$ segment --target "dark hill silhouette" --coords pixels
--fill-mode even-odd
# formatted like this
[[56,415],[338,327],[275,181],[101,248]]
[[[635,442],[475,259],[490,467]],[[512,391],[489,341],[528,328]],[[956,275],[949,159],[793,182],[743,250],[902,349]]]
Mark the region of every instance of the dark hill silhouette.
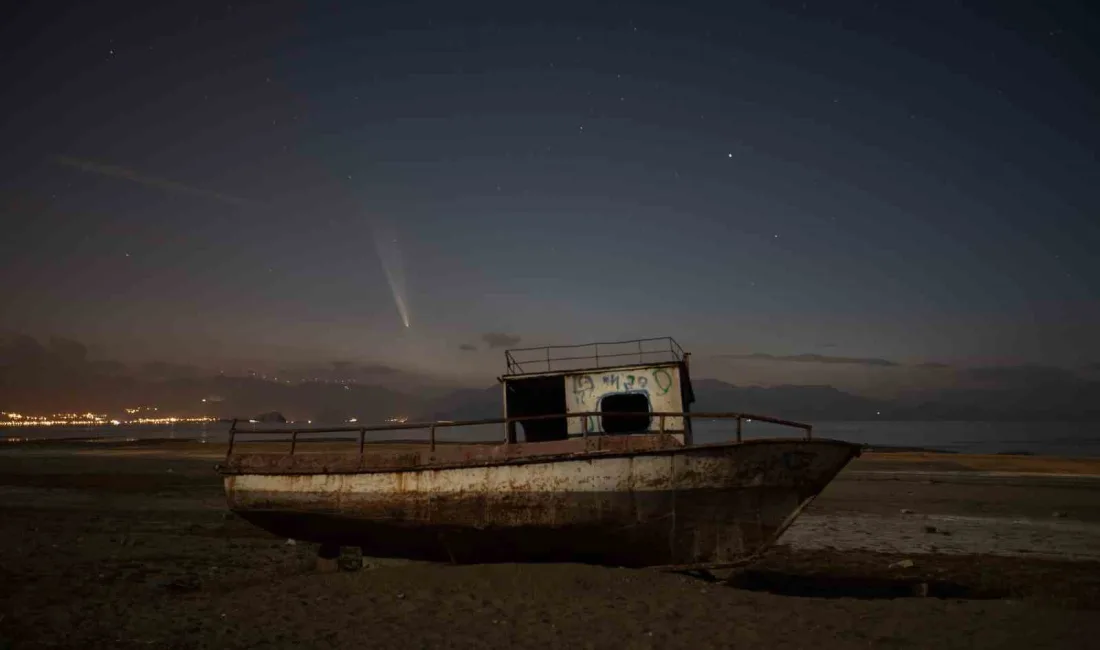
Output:
[[[417,375],[381,366],[335,363],[326,371],[352,380],[273,381],[255,377],[211,375],[209,371],[179,364],[151,362],[131,368],[113,361],[89,359],[86,347],[76,341],[54,338],[43,344],[25,335],[0,336],[0,410],[34,413],[71,412],[117,413],[128,407],[157,405],[163,413],[245,418],[257,413],[280,411],[290,420],[312,420],[316,423],[344,423],[352,417],[363,423],[378,423],[397,415],[416,420],[463,420],[497,418],[502,415],[501,388],[496,384],[480,388],[445,389],[437,380],[417,381]],[[828,385],[739,386],[714,379],[696,378],[694,411],[740,411],[808,421],[849,420],[1090,421],[1100,421],[1100,382],[1061,368],[1035,366],[961,369],[958,374],[977,388],[915,392],[897,400],[879,400],[850,394]]]
[[735,411],[806,420],[867,419],[878,418],[887,405],[879,401],[848,394],[830,386],[790,385],[771,387],[741,387],[714,379],[701,379],[693,381],[696,401],[691,410],[699,412]]
[[[1077,381],[1064,385],[972,390],[957,389],[918,394],[908,399],[878,400],[847,393],[831,386],[789,385],[771,387],[739,386],[718,380],[703,378],[692,380],[696,399],[691,409],[696,412],[745,412],[808,421],[912,420],[1014,421],[1100,421],[1100,382]],[[501,417],[501,393],[498,385],[486,389],[457,391],[439,400],[434,401],[418,414],[425,419],[444,419],[459,420]]]
[[[715,379],[700,379],[692,381],[697,399],[691,410],[698,412],[736,411],[806,419],[868,419],[882,417],[875,414],[884,408],[880,402],[848,394],[829,386],[781,386],[772,388],[750,387],[739,387]],[[502,393],[498,385],[486,389],[457,391],[440,400],[435,401],[420,414],[425,418],[460,420],[496,418],[502,415]]]

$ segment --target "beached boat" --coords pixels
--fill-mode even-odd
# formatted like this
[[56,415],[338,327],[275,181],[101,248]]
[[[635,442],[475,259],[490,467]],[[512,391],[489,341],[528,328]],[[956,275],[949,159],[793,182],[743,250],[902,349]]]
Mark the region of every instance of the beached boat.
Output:
[[[502,419],[300,429],[232,427],[226,460],[221,466],[229,508],[257,526],[284,537],[321,543],[322,548],[361,547],[364,555],[464,563],[497,562],[575,561],[616,566],[712,569],[739,565],[768,548],[860,449],[843,441],[813,439],[811,425],[740,413],[691,413],[692,393],[687,354],[670,338],[507,351],[508,372],[500,378],[504,399]],[[437,441],[438,431],[496,424],[501,436],[493,443],[454,444]],[[693,421],[729,420],[733,441],[693,445]],[[744,439],[742,424],[751,420],[800,429],[799,437]],[[249,451],[246,438],[288,437],[285,452]],[[375,442],[380,433],[423,431],[427,439],[379,447]],[[349,439],[346,451],[333,450],[332,435],[357,436],[358,448]],[[326,445],[311,445],[317,435],[326,435]],[[587,346],[595,355],[577,354]]]

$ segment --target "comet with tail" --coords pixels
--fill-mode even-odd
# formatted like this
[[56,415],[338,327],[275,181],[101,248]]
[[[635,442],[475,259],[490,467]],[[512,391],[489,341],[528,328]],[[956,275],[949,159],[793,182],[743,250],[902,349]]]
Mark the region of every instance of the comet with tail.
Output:
[[374,234],[376,249],[396,306],[405,328],[411,327],[406,288],[404,270],[398,241],[395,236],[383,234],[377,227]]

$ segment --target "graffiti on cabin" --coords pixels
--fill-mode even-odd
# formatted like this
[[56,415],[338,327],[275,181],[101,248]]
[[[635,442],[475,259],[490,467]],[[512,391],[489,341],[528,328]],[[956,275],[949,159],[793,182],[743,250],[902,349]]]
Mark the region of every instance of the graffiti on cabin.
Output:
[[628,372],[594,373],[590,374],[574,375],[570,376],[570,388],[578,405],[596,406],[592,399],[608,394],[637,392],[662,396],[668,394],[674,383],[673,377],[669,370],[664,368],[632,370]]
[[607,387],[614,387],[615,391],[628,392],[648,392],[649,377],[637,374],[616,374],[605,374],[602,378],[603,385]]
[[587,404],[595,392],[595,384],[591,375],[573,375],[571,378],[571,387],[576,403],[583,405]]
[[[568,375],[567,380],[567,412],[600,411],[602,399],[607,395],[632,393],[646,395],[650,404],[650,412],[679,412],[683,410],[679,385],[679,370],[674,367],[639,368]],[[581,418],[571,418],[568,424],[570,433],[597,432],[602,430],[598,417],[588,416],[587,428]],[[682,418],[668,418],[665,424],[670,431],[683,428]]]
[[668,393],[673,383],[673,379],[669,372],[663,368],[658,368],[653,370],[653,377],[654,381],[661,393],[663,395]]

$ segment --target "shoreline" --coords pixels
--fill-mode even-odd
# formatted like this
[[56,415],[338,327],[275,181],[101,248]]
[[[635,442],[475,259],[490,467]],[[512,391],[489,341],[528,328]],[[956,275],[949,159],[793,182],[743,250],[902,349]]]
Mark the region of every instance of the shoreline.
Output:
[[[1002,453],[990,454],[974,454],[904,446],[865,445],[861,456],[852,460],[842,474],[854,472],[894,474],[901,473],[922,473],[972,475],[995,477],[1057,476],[1087,478],[1100,478],[1100,457]],[[217,459],[225,457],[227,446],[226,442],[162,438],[134,439],[94,438],[67,438],[63,439],[13,440],[0,445],[0,456],[85,454],[90,455],[107,455],[118,458]],[[350,440],[316,440],[299,447],[298,453],[334,452],[354,446]],[[425,442],[414,441],[366,441],[373,451],[398,450],[423,447]],[[237,444],[260,449],[281,450],[287,447],[286,443],[249,441]],[[493,444],[483,442],[439,441],[436,445]]]
[[[861,421],[814,421],[814,437],[856,443],[875,453],[989,454],[1011,456],[1051,456],[1073,458],[1100,458],[1100,423],[1074,422],[891,421],[874,420]],[[10,444],[34,443],[89,444],[112,445],[125,441],[137,443],[147,439],[153,443],[189,440],[215,443],[227,441],[228,423],[213,423],[208,427],[178,427],[152,426],[25,428],[16,427],[0,432],[0,449]],[[490,427],[475,427],[465,432],[447,430],[438,440],[493,443],[499,442],[503,437]],[[377,432],[367,444],[386,444],[401,440],[415,441],[428,439],[428,429]],[[711,427],[704,421],[696,434],[696,441],[702,443],[730,442],[735,435],[732,429]],[[748,439],[772,437],[779,432],[765,427],[759,431],[750,426],[746,432]],[[301,435],[300,440],[343,439],[342,434]],[[246,426],[242,426],[241,434],[247,436]]]

